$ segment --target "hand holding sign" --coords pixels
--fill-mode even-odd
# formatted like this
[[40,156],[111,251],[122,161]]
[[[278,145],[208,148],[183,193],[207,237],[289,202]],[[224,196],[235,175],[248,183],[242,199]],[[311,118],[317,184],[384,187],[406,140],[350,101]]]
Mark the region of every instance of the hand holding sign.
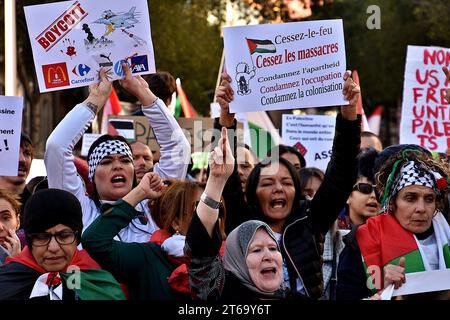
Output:
[[[445,74],[446,77],[449,82],[450,82],[450,71],[447,67],[443,67],[442,69]],[[444,97],[447,102],[450,103],[450,88],[447,88],[445,94],[445,96]]]
[[232,80],[230,76],[225,72],[221,76],[221,82],[219,86],[216,91],[216,99],[220,106],[220,117],[219,122],[222,126],[229,127],[233,124],[235,114],[230,112],[229,108],[229,104],[234,98],[234,93],[230,83]]
[[119,84],[126,90],[133,95],[141,102],[142,106],[148,106],[154,103],[157,98],[152,92],[149,88],[148,83],[140,76],[133,76],[130,67],[125,62],[122,66],[123,70],[125,73],[125,79],[119,80]]
[[92,104],[98,108],[92,111],[98,112],[101,108],[102,109],[109,97],[111,93],[112,87],[112,83],[108,79],[105,68],[100,68],[99,74],[100,82],[89,85],[89,95],[83,103],[86,104]]
[[402,286],[402,284],[406,282],[405,273],[405,261],[406,261],[404,257],[401,257],[398,265],[394,265],[390,264],[384,267],[384,288],[388,287],[389,285],[394,284],[394,289],[397,289]]
[[357,118],[356,106],[359,98],[360,92],[360,87],[355,83],[351,77],[351,71],[347,70],[343,77],[345,82],[343,90],[343,94],[345,99],[349,101],[349,105],[341,107],[341,112],[344,118],[348,120],[356,120]]

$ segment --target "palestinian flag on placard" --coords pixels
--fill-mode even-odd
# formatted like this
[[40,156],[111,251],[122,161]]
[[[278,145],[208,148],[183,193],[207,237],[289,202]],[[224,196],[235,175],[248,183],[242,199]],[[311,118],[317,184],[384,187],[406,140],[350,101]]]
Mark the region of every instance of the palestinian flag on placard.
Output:
[[271,40],[266,40],[248,39],[246,38],[247,43],[251,54],[256,53],[254,52],[261,53],[274,53],[276,52],[276,48],[274,44]]
[[[401,256],[405,258],[405,273],[409,273],[426,271],[425,263],[420,251],[416,240],[413,234],[402,227],[394,217],[387,212],[378,216],[368,219],[367,222],[359,227],[356,232],[356,239],[360,248],[365,269],[368,277],[370,276],[368,267],[372,265],[371,271],[375,265],[378,270],[383,270],[386,265],[391,264],[398,265]],[[442,214],[438,213],[433,219],[433,224],[438,246],[442,251],[446,268],[450,268],[450,251],[448,243],[450,232],[448,224],[444,220]]]
[[[25,247],[23,251],[17,256],[13,257],[8,257],[0,275],[0,300],[22,299],[29,299],[32,292],[36,298],[40,296],[47,297],[51,286],[53,288],[63,284],[65,289],[75,291],[75,296],[81,300],[125,300],[125,295],[120,285],[109,272],[102,270],[98,264],[89,256],[85,250],[77,250],[74,255],[70,264],[76,271],[46,272],[42,267],[37,264],[29,248]],[[40,281],[44,277],[46,281]],[[79,272],[79,277],[77,278],[77,272]],[[6,291],[4,286],[8,286]]]

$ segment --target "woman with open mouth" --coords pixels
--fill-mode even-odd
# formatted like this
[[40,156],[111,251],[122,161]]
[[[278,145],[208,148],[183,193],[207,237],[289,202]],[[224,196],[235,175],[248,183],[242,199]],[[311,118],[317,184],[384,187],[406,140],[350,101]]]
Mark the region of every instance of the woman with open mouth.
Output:
[[188,266],[192,298],[196,299],[214,301],[274,299],[281,299],[286,297],[286,291],[283,284],[282,258],[281,251],[273,231],[266,223],[256,220],[247,221],[237,227],[227,236],[223,261],[220,257],[219,251],[222,242],[222,238],[219,226],[219,209],[222,192],[227,180],[233,172],[234,164],[234,158],[228,141],[226,128],[222,128],[221,135],[218,145],[210,155],[210,175],[187,233],[185,249],[186,255],[189,259]]
[[[89,178],[93,185],[94,193],[90,196],[86,195],[82,180],[78,177],[73,160],[73,148],[93,120],[98,111],[104,106],[110,94],[112,85],[108,78],[105,70],[100,69],[100,82],[89,87],[89,96],[84,102],[75,106],[58,125],[47,140],[45,159],[48,176],[48,183],[50,188],[57,188],[68,191],[75,195],[81,203],[83,211],[83,225],[86,229],[100,214],[100,207],[102,203],[115,201],[125,196],[137,185],[131,148],[126,139],[120,136],[103,135],[92,144],[88,152]],[[150,90],[147,83],[139,76],[132,76],[130,69],[127,64],[123,64],[125,79],[119,81],[123,88],[136,97],[142,105],[143,112],[147,117],[161,148],[161,155],[159,163],[154,166],[154,172],[158,173],[162,178],[176,178],[181,179],[185,177],[190,156],[190,145],[178,124],[161,99],[157,98]],[[126,242],[147,242],[157,227],[151,217],[147,204],[146,198],[135,207],[142,213],[118,234],[118,240]]]

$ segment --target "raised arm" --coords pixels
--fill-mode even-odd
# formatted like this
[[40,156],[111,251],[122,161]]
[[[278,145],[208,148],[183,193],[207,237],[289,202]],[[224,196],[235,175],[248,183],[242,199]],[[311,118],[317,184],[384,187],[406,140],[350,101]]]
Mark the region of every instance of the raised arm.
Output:
[[324,180],[317,192],[311,203],[311,208],[313,223],[316,231],[325,234],[334,222],[347,201],[357,177],[357,156],[360,146],[360,139],[361,129],[360,118],[357,114],[356,107],[359,98],[360,92],[359,86],[350,78],[351,72],[347,71],[344,76],[345,82],[343,92],[345,99],[349,101],[349,105],[341,106],[341,111],[336,120],[336,126],[331,159],[329,163],[326,171]]
[[148,119],[160,147],[160,159],[153,169],[164,179],[172,178],[179,179],[185,179],[191,155],[189,142],[186,138],[181,128],[163,101],[155,96],[150,89],[146,81],[141,76],[132,76],[129,66],[126,63],[122,65],[125,72],[125,78],[119,81],[120,85],[130,93],[134,95],[142,104],[142,110],[144,114]]
[[227,138],[227,133],[226,128],[222,128],[220,140],[217,147],[211,152],[209,161],[210,165],[210,173],[205,190],[197,207],[197,214],[193,217],[186,236],[185,252],[189,260],[189,274],[191,294],[194,299],[209,300],[216,300],[220,298],[224,283],[224,269],[223,264],[219,256],[219,250],[221,243],[221,239],[217,221],[219,212],[218,208],[214,208],[214,204],[220,201],[221,194],[227,179],[230,175],[233,169],[234,159]]
[[[47,141],[45,155],[45,163],[47,170],[49,188],[56,188],[68,191],[75,195],[80,201],[84,209],[90,199],[85,195],[85,191],[81,180],[78,176],[74,162],[73,149],[76,144],[89,126],[97,113],[105,104],[111,91],[111,82],[108,81],[105,70],[100,70],[100,82],[89,86],[89,95],[86,100],[74,107],[63,119],[52,132]],[[83,215],[83,223],[87,218]],[[83,210],[84,215],[87,211]]]
[[[136,187],[122,199],[111,205],[102,206],[103,214],[96,219],[85,231],[82,236],[82,245],[88,252],[104,269],[109,271],[120,281],[128,282],[145,263],[152,263],[146,260],[147,254],[147,250],[153,250],[152,244],[144,243],[126,243],[112,239],[135,218],[139,213],[135,209],[136,204],[146,198],[153,199],[161,196],[162,181],[156,173],[151,172],[144,175],[138,186]],[[146,245],[147,249],[143,248]]]

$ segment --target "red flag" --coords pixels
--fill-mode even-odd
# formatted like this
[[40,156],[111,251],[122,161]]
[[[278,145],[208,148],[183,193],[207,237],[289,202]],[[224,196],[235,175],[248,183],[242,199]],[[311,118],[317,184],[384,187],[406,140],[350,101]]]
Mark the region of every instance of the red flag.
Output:
[[377,105],[373,113],[368,117],[368,121],[369,125],[372,130],[372,132],[378,135],[379,135],[381,122],[381,118],[383,110],[383,106],[381,105]]
[[186,118],[192,118],[197,117],[197,114],[195,110],[189,102],[187,98],[181,85],[181,82],[179,78],[176,79],[177,89],[177,93],[180,100],[181,105],[183,113]]
[[116,93],[113,87],[109,98],[105,104],[103,111],[101,133],[104,134],[108,133],[108,116],[111,114],[120,114],[122,110],[122,108],[120,102]]
[[[357,103],[357,113],[362,115],[362,123],[361,130],[364,131],[368,131],[372,132],[370,128],[369,124],[366,117],[362,103],[362,92],[361,91],[359,99]],[[359,85],[360,85],[359,77],[358,74],[356,70],[355,69],[352,73],[352,77],[355,83]]]

